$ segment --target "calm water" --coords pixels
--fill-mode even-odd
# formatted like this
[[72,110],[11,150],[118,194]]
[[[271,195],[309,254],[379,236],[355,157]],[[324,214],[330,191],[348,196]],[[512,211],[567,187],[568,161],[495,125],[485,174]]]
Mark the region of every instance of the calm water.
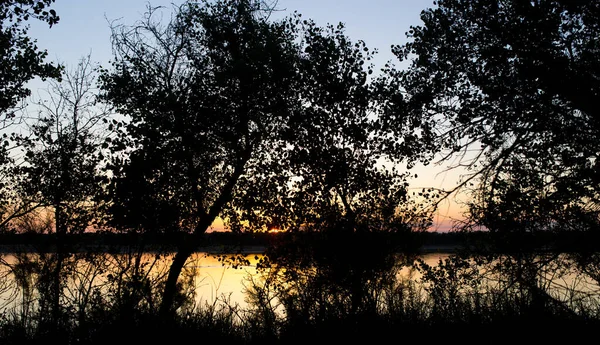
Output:
[[[210,303],[214,302],[216,298],[226,298],[233,302],[238,303],[243,306],[246,304],[245,297],[245,291],[251,278],[255,278],[257,273],[256,264],[262,255],[246,255],[245,257],[251,264],[247,266],[241,266],[237,269],[229,267],[223,267],[222,263],[215,257],[205,253],[197,253],[195,257],[191,260],[194,264],[188,265],[197,268],[197,289],[196,300],[199,302],[206,302]],[[452,254],[446,253],[425,254],[421,257],[428,265],[436,265],[439,260],[449,257]],[[402,273],[406,279],[411,275],[413,279],[419,279],[406,268]]]
[[[141,286],[148,291],[160,292],[160,282],[165,280],[172,257],[168,255],[159,255],[150,253],[130,252],[132,253],[80,255],[69,258],[65,267],[65,288],[63,302],[68,305],[87,305],[92,295],[108,299],[123,295],[130,286]],[[194,254],[188,261],[179,280],[186,283],[188,296],[193,297],[197,305],[221,303],[243,307],[247,306],[245,291],[252,280],[259,282],[256,265],[261,258],[261,254],[244,255],[247,262],[235,268],[221,261],[222,257],[199,252]],[[44,275],[52,277],[52,256],[41,254],[5,254],[1,257],[0,274],[0,309],[22,311],[32,307],[43,293],[44,286],[39,284]],[[596,282],[586,277],[565,272],[559,274],[558,269],[550,267],[547,273],[547,290],[555,292],[562,300],[573,299],[572,291],[577,290],[589,295],[600,296],[600,288]],[[435,267],[439,261],[452,257],[450,253],[432,253],[420,257],[427,264]],[[417,280],[421,277],[419,272],[406,268],[400,271],[398,278]],[[501,278],[495,281],[505,285]]]
[[[71,303],[80,303],[95,291],[106,296],[117,293],[120,288],[126,286],[126,282],[141,277],[152,286],[166,277],[172,256],[149,253],[133,253],[107,254],[97,254],[70,258],[71,262],[76,262],[67,268],[65,299]],[[258,278],[256,264],[261,258],[262,254],[250,254],[243,256],[249,263],[233,268],[230,263],[222,263],[221,257],[198,251],[188,260],[180,278],[189,283],[193,291],[197,304],[226,302],[232,305],[237,304],[244,307],[246,303],[245,293],[250,280]],[[40,254],[5,254],[1,257],[0,272],[0,309],[20,308],[40,296],[36,284],[46,268],[47,274],[51,269],[51,256]],[[422,259],[429,264],[434,265],[441,259],[447,258],[451,254],[437,253],[424,255]],[[407,276],[411,273],[407,270],[403,273]]]

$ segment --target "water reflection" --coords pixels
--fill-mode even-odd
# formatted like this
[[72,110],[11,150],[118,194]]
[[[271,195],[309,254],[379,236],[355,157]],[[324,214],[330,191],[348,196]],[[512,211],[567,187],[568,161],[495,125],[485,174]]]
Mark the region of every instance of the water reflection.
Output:
[[[84,300],[94,294],[106,297],[111,296],[115,297],[124,292],[127,286],[132,287],[136,285],[151,290],[157,287],[167,274],[172,254],[165,254],[133,251],[124,253],[74,254],[67,258],[68,264],[63,278],[68,281],[64,289],[65,299],[79,305],[85,304]],[[183,280],[187,281],[189,290],[193,292],[196,304],[212,303],[223,301],[243,306],[247,303],[245,293],[248,283],[257,279],[257,264],[265,258],[261,253],[242,255],[245,264],[233,267],[229,259],[240,256],[236,254],[218,254],[198,252],[189,259],[184,270]],[[23,253],[10,253],[1,256],[0,277],[0,309],[31,308],[31,303],[39,297],[40,292],[36,291],[45,272],[51,269],[53,254]],[[439,259],[446,259],[450,254],[437,253],[421,256],[425,263],[435,265]],[[412,269],[405,267],[402,271],[403,276],[420,276]]]
[[[421,309],[435,310],[446,317],[455,315],[445,315],[486,302],[501,303],[499,296],[504,295],[510,303],[520,301],[528,305],[538,303],[546,305],[553,303],[577,313],[590,306],[598,310],[599,282],[581,270],[568,255],[550,257],[539,255],[523,258],[504,256],[490,258],[482,257],[465,260],[448,253],[433,253],[421,255],[406,262],[407,256],[397,256],[395,265],[378,270],[368,265],[357,268],[364,258],[363,253],[355,252],[343,262],[329,261],[319,264],[301,264],[289,261],[286,265],[264,265],[266,257],[262,254],[234,255],[220,255],[198,252],[189,259],[180,278],[180,293],[176,302],[181,311],[192,310],[205,306],[225,306],[249,309],[267,305],[275,312],[292,318],[295,313],[318,312],[333,316],[340,313],[354,314],[370,308],[379,312],[387,308],[398,307],[406,308],[406,303],[422,303]],[[63,267],[60,303],[73,314],[81,318],[96,311],[98,305],[124,311],[137,309],[154,310],[159,304],[161,290],[173,255],[132,250],[128,252],[95,254],[72,254],[66,258]],[[51,302],[52,281],[49,277],[55,264],[55,256],[51,254],[29,253],[15,253],[2,255],[0,269],[0,307],[5,311],[25,318]],[[236,258],[237,265],[232,265],[232,258]]]

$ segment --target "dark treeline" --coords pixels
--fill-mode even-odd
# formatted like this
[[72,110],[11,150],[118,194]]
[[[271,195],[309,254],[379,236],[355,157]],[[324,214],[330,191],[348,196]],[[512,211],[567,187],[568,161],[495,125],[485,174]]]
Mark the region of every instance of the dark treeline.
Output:
[[[26,252],[39,252],[50,253],[55,252],[59,240],[71,252],[120,252],[125,247],[151,252],[174,252],[181,241],[196,241],[195,250],[226,254],[245,253],[264,253],[268,247],[285,245],[292,242],[318,245],[327,235],[320,233],[250,233],[210,232],[199,238],[182,233],[168,234],[135,233],[119,234],[112,232],[71,234],[59,239],[55,234],[31,233],[10,233],[0,234],[0,247],[5,253]],[[425,253],[430,252],[453,253],[466,250],[471,253],[495,251],[502,254],[518,251],[523,253],[552,252],[562,253],[575,252],[597,252],[600,248],[599,234],[587,232],[547,232],[538,234],[524,233],[502,234],[482,231],[478,232],[422,232],[406,234],[392,233],[373,233],[364,238],[364,247],[376,243],[390,243],[396,253]],[[347,235],[338,239],[340,247],[350,242],[353,235]]]
[[[47,55],[28,34],[29,20],[60,26],[53,0],[12,0],[0,2],[0,244],[30,246],[2,262],[22,312],[0,320],[2,338],[102,342],[114,331],[161,328],[172,342],[178,329],[199,333],[207,328],[221,339],[254,342],[285,342],[300,335],[344,333],[350,340],[376,326],[382,337],[399,325],[426,330],[477,325],[505,334],[505,328],[541,320],[549,325],[576,324],[586,329],[600,321],[600,256],[597,249],[600,223],[600,1],[439,0],[421,12],[422,23],[406,32],[409,42],[390,48],[395,59],[380,67],[373,64],[376,52],[363,41],[347,37],[343,23],[322,26],[296,12],[276,17],[277,2],[250,0],[186,1],[167,10],[150,5],[137,23],[110,22],[113,58],[108,66],[97,66],[89,55],[73,68],[46,61]],[[186,265],[199,247],[229,245],[234,252],[248,245],[265,246],[259,277],[247,290],[251,308],[243,313],[230,305],[217,310],[215,304],[195,313],[192,278]],[[438,163],[466,171],[450,190],[409,188],[414,166]],[[428,233],[438,204],[458,194],[468,195],[465,217],[447,234]],[[437,246],[456,251],[433,267],[420,260],[417,254]],[[163,253],[144,257],[147,248],[173,253],[160,276],[150,274]],[[42,96],[34,98],[26,83],[38,77],[49,85]],[[423,285],[397,280],[403,268],[420,274]],[[80,248],[105,246],[106,255],[89,255]],[[222,220],[228,233],[208,233],[217,220]],[[132,246],[123,256],[111,256],[114,246]]]
[[[216,232],[206,233],[202,238],[192,237],[187,234],[180,233],[170,234],[155,234],[139,233],[117,234],[113,232],[71,234],[60,239],[71,252],[84,251],[119,251],[122,246],[136,247],[142,250],[167,252],[176,249],[179,242],[186,240],[195,240],[197,251],[221,249],[227,253],[235,253],[239,251],[256,250],[260,252],[273,245],[281,245],[291,241],[295,241],[309,244],[319,242],[325,235],[321,233],[246,233]],[[369,245],[369,241],[378,241],[390,243],[395,246],[398,252],[412,251],[417,252],[425,246],[434,251],[453,251],[453,248],[465,247],[477,241],[489,240],[489,234],[467,233],[447,233],[421,232],[413,234],[383,233],[374,233],[369,235],[372,239],[366,239],[365,246]],[[51,252],[55,251],[58,238],[55,234],[25,233],[27,234],[13,233],[9,234],[0,234],[0,245],[9,253],[27,249],[15,246],[29,246],[32,251]],[[345,241],[355,235],[348,235],[339,239],[339,245],[343,246]]]

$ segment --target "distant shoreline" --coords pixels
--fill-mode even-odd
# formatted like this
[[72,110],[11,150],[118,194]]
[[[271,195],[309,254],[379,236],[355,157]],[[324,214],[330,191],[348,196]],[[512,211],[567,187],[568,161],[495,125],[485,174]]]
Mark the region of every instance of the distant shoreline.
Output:
[[[534,252],[543,251],[566,252],[600,252],[600,234],[579,232],[551,233],[518,233],[496,234],[484,232],[462,233],[379,233],[330,235],[322,233],[247,233],[215,232],[197,236],[179,233],[166,234],[114,233],[94,233],[70,234],[61,238],[61,245],[65,251],[73,253],[82,252],[94,252],[119,253],[135,251],[158,252],[175,252],[179,243],[194,242],[198,252],[260,254],[273,245],[286,244],[308,246],[326,243],[337,246],[347,244],[359,248],[370,243],[376,246],[381,244],[397,246],[397,252],[438,253],[454,253],[464,248],[501,252]],[[56,251],[58,240],[56,234],[46,234],[28,233],[22,234],[6,233],[0,235],[0,252],[5,253],[34,252],[47,253]]]
[[[242,254],[246,255],[255,254],[263,254],[268,247],[264,245],[231,246],[221,245],[212,245],[210,246],[199,246],[196,251],[198,253],[221,254]],[[90,245],[76,248],[71,248],[67,251],[71,253],[126,253],[140,250],[139,246],[131,245],[118,245],[114,246],[98,245]],[[41,248],[34,245],[22,244],[16,244],[12,245],[0,244],[0,254],[31,253],[50,253],[55,252],[54,246],[49,246]],[[427,254],[434,253],[446,253],[451,254],[456,252],[462,248],[462,246],[456,245],[425,245],[417,250],[417,253]],[[150,252],[175,253],[175,248],[159,248],[152,246],[148,246],[142,249],[142,251],[152,253]]]

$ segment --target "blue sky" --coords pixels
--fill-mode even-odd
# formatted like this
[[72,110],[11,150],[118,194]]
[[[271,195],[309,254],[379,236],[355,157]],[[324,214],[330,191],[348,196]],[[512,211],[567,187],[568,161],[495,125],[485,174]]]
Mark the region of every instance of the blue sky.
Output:
[[[59,24],[50,29],[41,23],[31,22],[30,35],[37,39],[39,47],[49,51],[48,59],[74,67],[83,56],[91,53],[92,60],[107,67],[112,55],[109,22],[114,21],[127,25],[133,24],[142,17],[148,4],[155,6],[165,6],[169,8],[184,1],[153,0],[149,2],[144,0],[57,0],[53,7],[61,18]],[[377,68],[381,68],[386,61],[395,59],[390,50],[391,45],[405,43],[407,39],[405,34],[412,25],[421,25],[420,14],[423,9],[434,6],[432,0],[279,0],[277,6],[281,11],[276,12],[274,16],[283,16],[296,10],[306,18],[312,18],[318,25],[346,23],[346,33],[353,40],[364,40],[369,48],[377,48],[379,52],[375,62]],[[457,170],[446,173],[441,173],[445,166],[427,166],[414,169],[420,178],[412,182],[411,186],[418,188],[427,187],[448,188],[456,181],[461,172]],[[447,228],[448,217],[455,218],[459,216],[459,208],[455,202],[445,202],[441,206],[436,222],[442,230]],[[36,82],[31,84],[35,94],[35,88],[44,86]]]
[[[31,35],[38,39],[39,46],[48,50],[50,59],[74,65],[83,56],[91,52],[94,60],[106,64],[111,57],[109,21],[116,20],[124,24],[132,24],[142,17],[147,5],[172,7],[172,4],[180,4],[184,1],[150,0],[57,0],[53,6],[60,17],[60,23],[51,29],[40,23],[32,22]],[[420,23],[419,16],[422,9],[433,6],[433,0],[299,0],[279,0],[277,6],[280,10],[275,16],[291,13],[296,10],[306,17],[311,18],[320,24],[344,22],[347,26],[347,34],[354,40],[363,39],[370,48],[378,48],[380,52],[377,63],[382,64],[393,57],[389,49],[392,44],[400,44],[406,41],[405,33],[409,27]]]

